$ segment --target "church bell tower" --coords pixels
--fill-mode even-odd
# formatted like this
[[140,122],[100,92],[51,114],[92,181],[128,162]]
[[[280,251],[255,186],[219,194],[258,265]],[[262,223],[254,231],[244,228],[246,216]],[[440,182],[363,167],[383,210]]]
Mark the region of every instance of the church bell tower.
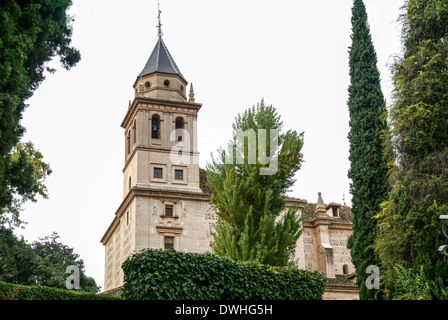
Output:
[[[159,29],[157,42],[141,72],[135,76],[133,101],[129,101],[126,114],[121,124],[124,135],[123,200],[116,212],[113,220],[101,240],[105,248],[105,291],[119,287],[123,284],[123,272],[120,265],[133,253],[146,248],[163,249],[172,248],[176,250],[203,252],[207,250],[212,237],[209,233],[210,222],[204,219],[205,213],[211,210],[209,205],[210,195],[203,192],[200,185],[199,153],[197,147],[197,117],[202,105],[195,102],[193,87],[180,72],[162,37],[159,9]],[[187,98],[187,88],[189,84],[189,92]]]
[[190,87],[190,92],[188,101],[186,91],[188,83],[173,59],[159,32],[158,40],[147,62],[135,81],[134,86],[135,96],[121,125],[125,130],[124,198],[134,186],[141,187],[199,192],[199,172],[197,142],[197,115],[202,105],[195,102],[192,84]]

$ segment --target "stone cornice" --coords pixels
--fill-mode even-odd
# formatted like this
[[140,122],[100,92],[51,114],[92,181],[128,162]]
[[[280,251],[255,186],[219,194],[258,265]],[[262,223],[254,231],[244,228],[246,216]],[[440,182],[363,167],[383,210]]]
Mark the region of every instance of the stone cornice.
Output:
[[[140,109],[146,109],[146,107],[139,107],[139,105],[144,104],[150,104],[164,106],[172,107],[185,108],[190,109],[196,112],[199,111],[202,106],[202,103],[193,103],[186,101],[155,98],[143,97],[135,97],[135,98],[128,110],[121,124],[122,129],[128,127],[128,122],[133,118],[133,114],[137,112],[139,108]],[[169,111],[170,110],[164,110]],[[175,111],[170,111],[173,112]]]
[[210,195],[202,192],[195,192],[193,191],[176,189],[172,190],[165,188],[157,188],[149,186],[148,187],[144,186],[134,186],[132,189],[134,195],[154,198],[159,197],[175,199],[186,200],[206,201],[210,201]]
[[313,227],[316,227],[320,225],[328,225],[328,226],[332,224],[334,218],[326,216],[324,217],[319,217],[315,218],[309,222],[311,223]]
[[179,190],[171,190],[148,187],[134,186],[126,196],[123,200],[119,207],[116,211],[115,216],[112,222],[108,228],[100,241],[104,246],[118,224],[121,217],[126,210],[132,200],[137,196],[141,197],[160,198],[178,200],[191,200],[209,202],[210,200],[210,194],[203,193],[197,192],[192,192],[187,190],[183,191]]
[[303,225],[308,228],[315,228],[320,225],[327,225],[330,230],[352,230],[352,224],[350,223],[340,223],[336,221],[336,219],[330,217],[326,218],[325,217],[321,218],[315,218],[311,220],[304,220]]
[[287,206],[291,206],[296,204],[300,206],[298,207],[302,207],[301,208],[305,206],[308,202],[307,200],[298,199],[289,197],[285,197],[286,204]]
[[345,292],[350,291],[348,292],[358,293],[359,291],[358,287],[355,285],[336,284],[327,284],[326,287],[325,292]]
[[[174,200],[174,201],[185,200],[209,202],[210,200],[210,194],[185,190],[180,190],[178,189],[172,190],[164,188],[157,188],[149,186],[143,186],[135,185],[126,196],[116,211],[115,216],[112,222],[101,240],[101,243],[105,244],[113,231],[118,225],[120,217],[135,197],[141,197],[160,198]],[[352,223],[341,223],[337,222],[337,218],[327,217],[320,217],[309,220],[303,220],[303,228],[312,228],[314,229],[320,225],[327,225],[330,230],[337,230],[352,231]],[[300,204],[308,203],[306,200],[295,199],[292,202]],[[291,198],[286,200],[291,203]]]
[[330,230],[349,230],[351,231],[353,227],[353,225],[349,223],[332,223],[329,227]]

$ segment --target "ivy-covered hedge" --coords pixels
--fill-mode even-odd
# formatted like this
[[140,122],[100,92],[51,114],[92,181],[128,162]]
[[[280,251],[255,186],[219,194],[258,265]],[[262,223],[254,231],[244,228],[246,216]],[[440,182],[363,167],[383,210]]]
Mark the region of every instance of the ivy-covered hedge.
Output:
[[277,268],[265,265],[237,262],[211,254],[184,253],[171,250],[146,249],[129,257],[122,265],[125,283],[122,292],[123,298],[131,300],[269,300],[320,300],[325,290],[326,284],[326,279],[318,273],[294,268]]
[[122,298],[111,295],[83,292],[40,286],[29,286],[0,282],[0,300],[122,300]]

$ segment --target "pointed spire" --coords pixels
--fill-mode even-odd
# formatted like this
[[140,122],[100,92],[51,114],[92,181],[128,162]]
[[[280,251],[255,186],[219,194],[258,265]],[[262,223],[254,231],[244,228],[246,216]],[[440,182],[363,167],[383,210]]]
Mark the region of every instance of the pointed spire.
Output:
[[321,192],[318,192],[318,198],[316,206],[317,210],[319,208],[325,208],[325,204],[324,204]]
[[326,216],[326,207],[323,200],[321,192],[318,192],[318,198],[315,210],[317,216]]
[[187,81],[183,76],[173,59],[166,46],[162,38],[160,36],[145,66],[141,72],[137,77],[141,77],[157,72],[172,74],[176,74],[180,76],[186,83]]
[[189,98],[189,102],[193,103],[195,102],[194,95],[193,84],[191,83],[190,87]]
[[183,76],[173,59],[166,46],[162,38],[163,34],[162,30],[161,17],[161,11],[158,3],[159,8],[158,11],[158,39],[156,44],[152,52],[143,69],[137,77],[139,78],[154,73],[158,72],[162,73],[173,74],[180,76],[187,84],[188,82]]

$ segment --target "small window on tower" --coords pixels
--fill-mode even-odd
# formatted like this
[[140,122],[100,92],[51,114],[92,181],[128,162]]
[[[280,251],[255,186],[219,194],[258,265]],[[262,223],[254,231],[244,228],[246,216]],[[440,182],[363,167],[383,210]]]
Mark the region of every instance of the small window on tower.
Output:
[[348,274],[348,266],[347,265],[343,265],[343,274],[346,275]]
[[179,117],[175,119],[175,126],[177,138],[178,141],[182,141],[183,136],[184,122],[183,118]]
[[333,217],[338,217],[338,208],[333,207],[332,209]]
[[134,120],[133,131],[133,142],[135,145],[137,137],[137,133],[136,120]]
[[170,81],[168,80],[164,80],[164,85],[165,87],[169,87],[170,85]]
[[183,180],[183,170],[175,170],[175,179],[178,180]]
[[182,118],[180,117],[178,117],[175,121],[175,129],[183,129],[184,127],[184,122]]
[[164,246],[165,250],[172,249],[174,249],[174,237],[169,236],[165,236],[164,239]]
[[154,168],[154,178],[157,178],[162,179],[163,175],[163,169],[161,168]]
[[168,217],[172,217],[173,215],[173,206],[171,205],[166,205],[165,208],[165,216]]
[[160,120],[158,116],[156,115],[152,117],[151,124],[151,137],[154,139],[160,139]]

